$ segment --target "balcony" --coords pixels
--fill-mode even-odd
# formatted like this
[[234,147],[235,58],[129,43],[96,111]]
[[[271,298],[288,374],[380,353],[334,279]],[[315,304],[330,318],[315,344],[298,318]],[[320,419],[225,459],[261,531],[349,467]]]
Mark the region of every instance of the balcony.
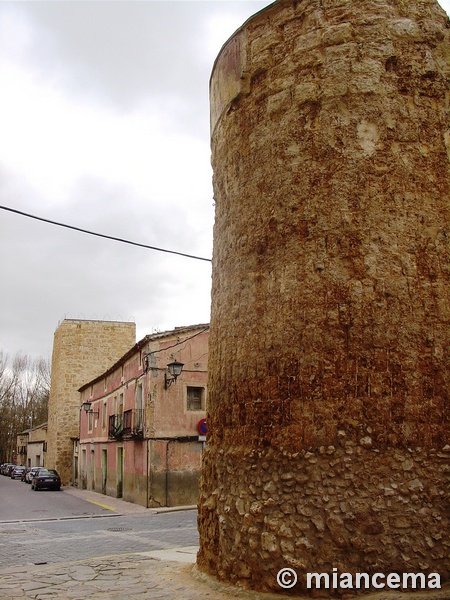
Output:
[[123,436],[123,414],[115,414],[109,416],[108,431],[108,437],[112,439],[121,439]]
[[124,412],[123,417],[123,437],[125,438],[143,439],[143,425],[144,421],[143,416],[143,409],[136,409],[134,410],[128,410]]

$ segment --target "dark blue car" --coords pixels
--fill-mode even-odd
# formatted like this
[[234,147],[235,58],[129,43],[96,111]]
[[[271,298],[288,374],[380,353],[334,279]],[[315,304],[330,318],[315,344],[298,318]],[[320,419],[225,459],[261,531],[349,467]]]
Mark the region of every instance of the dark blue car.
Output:
[[61,480],[59,475],[56,470],[52,469],[40,469],[34,476],[31,481],[31,489],[35,491],[46,489],[50,489],[59,491],[61,487]]

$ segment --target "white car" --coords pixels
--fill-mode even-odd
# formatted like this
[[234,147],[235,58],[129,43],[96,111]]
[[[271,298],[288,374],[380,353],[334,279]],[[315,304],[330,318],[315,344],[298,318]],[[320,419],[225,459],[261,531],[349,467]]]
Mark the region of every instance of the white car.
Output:
[[45,467],[33,467],[26,473],[25,478],[25,482],[31,484],[31,482],[36,473],[40,470],[46,470]]

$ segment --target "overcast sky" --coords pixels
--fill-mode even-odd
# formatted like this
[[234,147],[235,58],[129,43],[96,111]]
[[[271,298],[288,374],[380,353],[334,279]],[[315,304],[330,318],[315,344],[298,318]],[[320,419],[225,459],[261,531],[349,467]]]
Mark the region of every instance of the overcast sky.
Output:
[[[272,0],[174,1],[0,1],[0,204],[48,219],[105,234],[210,259],[214,213],[210,163],[208,83],[213,63],[223,43],[249,16],[270,4]],[[13,356],[18,350],[34,356],[51,357],[54,331],[63,318],[135,320],[138,340],[152,331],[209,322],[211,263],[121,244],[50,225],[0,210],[0,348]],[[449,12],[450,0],[439,2]]]
[[[210,163],[208,86],[212,65],[223,43],[249,17],[271,1],[226,1],[96,1],[0,2],[0,204],[52,220],[154,246],[203,257],[211,258],[214,211]],[[0,210],[0,348],[13,356],[18,350],[36,356],[51,357],[54,331],[63,318],[135,320],[138,340],[152,331],[209,322],[211,270],[210,263],[133,247],[67,230]]]

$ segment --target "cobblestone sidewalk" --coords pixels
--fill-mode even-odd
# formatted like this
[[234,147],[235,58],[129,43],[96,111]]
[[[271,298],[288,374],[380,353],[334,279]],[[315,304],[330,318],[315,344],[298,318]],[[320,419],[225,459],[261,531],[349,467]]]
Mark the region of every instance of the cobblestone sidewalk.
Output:
[[209,600],[227,600],[238,597],[254,598],[272,600],[274,595],[249,593],[214,582],[208,578],[195,573],[194,563],[197,547],[176,549],[169,551],[160,551],[98,558],[69,563],[4,569],[0,570],[0,600],[7,600],[156,600],[197,600],[201,598]]
[[[214,579],[199,573],[194,566],[196,547],[175,549],[168,551],[160,551],[105,557],[62,564],[8,568],[0,570],[0,600],[198,600],[199,598],[209,600],[229,600],[234,597],[249,600],[279,600],[287,596],[276,594],[265,594],[241,590],[228,585],[218,583]],[[365,595],[363,600],[450,600],[450,588],[446,588],[435,592],[397,593],[382,593]]]

